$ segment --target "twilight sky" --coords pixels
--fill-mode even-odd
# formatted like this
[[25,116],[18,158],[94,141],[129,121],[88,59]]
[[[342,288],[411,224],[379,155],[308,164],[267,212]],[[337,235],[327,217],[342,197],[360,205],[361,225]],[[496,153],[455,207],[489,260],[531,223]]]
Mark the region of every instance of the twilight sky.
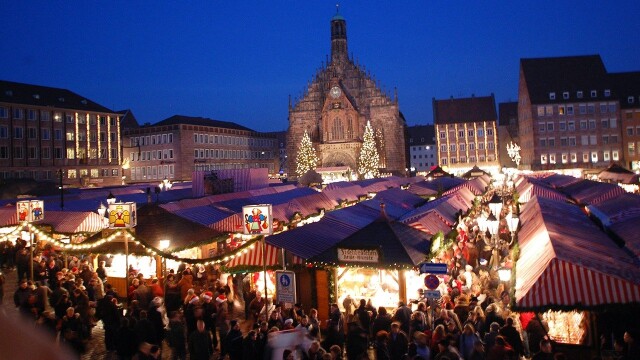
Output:
[[[69,89],[114,110],[132,109],[140,123],[154,123],[176,114],[207,117],[235,122],[259,131],[285,130],[288,125],[288,96],[298,97],[330,50],[330,19],[335,13],[335,1],[209,1],[3,1],[0,5],[3,20],[0,29],[0,79]],[[341,1],[340,12],[346,19],[349,51],[390,93],[397,86],[400,107],[409,125],[432,123],[431,99],[494,94],[498,102],[516,100],[519,58],[601,54],[608,71],[640,71],[640,20],[640,0],[604,1],[530,1],[396,1]]]

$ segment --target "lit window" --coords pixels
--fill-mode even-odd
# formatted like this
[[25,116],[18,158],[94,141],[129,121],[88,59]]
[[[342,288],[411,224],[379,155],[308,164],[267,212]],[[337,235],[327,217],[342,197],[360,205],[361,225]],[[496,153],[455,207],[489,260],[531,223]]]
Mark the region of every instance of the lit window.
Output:
[[541,160],[541,164],[546,164],[547,162],[547,157],[544,153],[542,156],[541,154],[540,162]]
[[606,97],[610,97],[611,93],[612,92],[608,89],[605,89],[604,92],[604,96]]
[[554,92],[550,92],[549,95],[549,99],[551,100],[555,100],[556,96],[556,93]]
[[619,152],[617,150],[613,150],[612,153],[612,160],[614,161],[618,161],[619,159]]
[[591,90],[591,93],[590,94],[592,98],[593,98],[597,97],[597,91],[595,90]]
[[563,99],[569,99],[569,92],[563,92]]
[[597,163],[598,161],[598,152],[596,151],[592,152],[591,153],[591,160],[593,163]]
[[583,98],[583,91],[577,91],[577,98]]

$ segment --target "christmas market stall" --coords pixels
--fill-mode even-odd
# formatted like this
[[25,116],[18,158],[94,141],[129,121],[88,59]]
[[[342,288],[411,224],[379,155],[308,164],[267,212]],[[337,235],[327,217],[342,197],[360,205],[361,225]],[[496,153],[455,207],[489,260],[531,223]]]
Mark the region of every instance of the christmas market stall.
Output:
[[574,353],[579,352],[588,357],[589,351],[597,346],[599,334],[611,335],[619,327],[629,326],[629,317],[640,302],[640,263],[637,257],[620,247],[588,218],[579,206],[568,203],[534,196],[523,207],[521,215],[522,227],[518,235],[519,257],[515,265],[515,287],[514,306],[517,311],[534,311],[548,326],[548,336],[557,343]]

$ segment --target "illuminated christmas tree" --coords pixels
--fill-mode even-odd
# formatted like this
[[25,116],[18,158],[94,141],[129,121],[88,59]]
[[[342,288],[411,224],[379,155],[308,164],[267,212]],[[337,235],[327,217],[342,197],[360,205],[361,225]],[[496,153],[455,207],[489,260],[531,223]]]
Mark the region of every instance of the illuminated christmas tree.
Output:
[[308,135],[306,129],[297,153],[296,164],[296,172],[298,176],[302,176],[310,170],[315,170],[316,167],[319,160],[316,154],[316,151],[313,146],[309,135]]
[[360,152],[360,156],[358,164],[358,174],[365,179],[376,178],[380,176],[379,169],[379,155],[376,146],[373,130],[369,121],[365,128],[363,143]]

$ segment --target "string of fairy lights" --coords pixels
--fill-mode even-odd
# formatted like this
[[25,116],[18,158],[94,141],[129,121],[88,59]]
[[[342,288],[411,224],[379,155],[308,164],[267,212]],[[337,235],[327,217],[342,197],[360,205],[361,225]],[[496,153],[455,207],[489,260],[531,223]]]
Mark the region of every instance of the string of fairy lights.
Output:
[[[208,258],[200,259],[195,259],[183,258],[160,250],[138,239],[127,230],[119,230],[104,238],[88,243],[75,244],[65,243],[58,239],[52,237],[32,224],[26,222],[21,224],[23,228],[27,228],[32,233],[38,236],[38,240],[48,242],[63,250],[80,251],[92,250],[112,241],[126,238],[126,240],[134,244],[143,248],[149,256],[159,256],[163,258],[194,265],[210,265],[224,263],[244,254],[253,249],[255,245],[262,237],[257,237],[249,238],[246,242],[235,249],[224,254]],[[13,232],[4,237],[8,237],[20,231],[21,227],[17,227]],[[244,240],[248,238],[241,235]]]

